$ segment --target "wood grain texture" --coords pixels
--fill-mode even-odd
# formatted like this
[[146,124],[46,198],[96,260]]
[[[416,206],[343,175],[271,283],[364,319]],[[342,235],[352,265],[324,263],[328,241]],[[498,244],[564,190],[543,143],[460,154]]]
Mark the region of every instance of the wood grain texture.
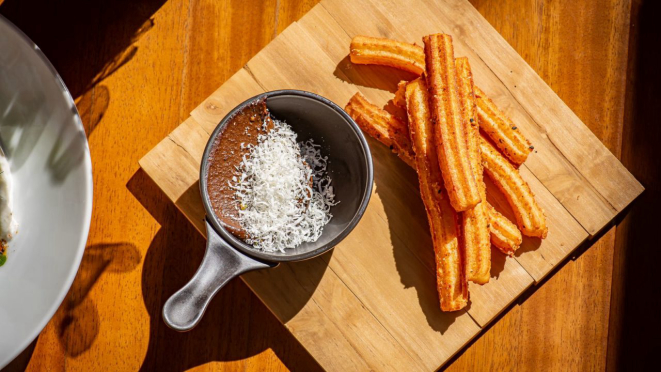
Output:
[[657,125],[655,109],[661,104],[661,74],[656,67],[660,54],[659,49],[654,47],[659,42],[660,30],[656,15],[661,11],[661,2],[633,0],[630,28],[629,61],[627,75],[627,94],[621,152],[622,160],[647,189],[634,204],[616,231],[609,333],[608,338],[608,371],[653,369],[657,359],[658,339],[655,335],[661,330],[661,320],[655,313],[661,306],[661,298],[657,296],[640,296],[636,293],[661,293],[661,283],[655,279],[657,274],[656,265],[661,259],[661,253],[658,249],[658,238],[655,233],[658,223],[658,211],[661,206],[661,159],[656,155],[661,137],[661,127]]
[[[76,98],[90,139],[95,173],[95,208],[88,251],[75,285],[59,311],[39,337],[29,359],[29,370],[133,370],[137,369],[262,370],[311,370],[319,367],[281,324],[240,281],[235,281],[219,294],[196,333],[181,336],[166,329],[160,318],[160,309],[167,296],[183,284],[194,272],[202,256],[204,242],[155,185],[136,167],[136,161],[188,116],[191,111],[291,22],[301,17],[315,2],[287,1],[148,1],[136,6],[122,1],[104,4],[82,1],[50,2],[39,0],[3,1],[0,11],[23,29],[45,50]],[[478,10],[589,127],[616,156],[620,150],[629,12],[630,1],[501,1],[471,0]],[[554,369],[603,369],[605,361],[612,246],[611,231],[577,259],[568,263],[519,305],[515,305],[453,362],[448,369],[471,370],[504,368],[509,370]],[[131,243],[141,255],[137,266],[129,248],[109,249],[103,243]],[[387,165],[404,172],[406,167],[396,158]],[[109,261],[128,270],[101,269]],[[103,247],[104,255],[92,254],[94,246]],[[13,367],[23,371],[25,363]]]
[[[348,370],[352,365],[358,369],[369,368],[381,370],[391,368],[399,369],[412,365],[435,368],[478,332],[478,328],[467,315],[457,319],[435,311],[437,307],[435,290],[429,278],[433,276],[431,271],[426,271],[415,258],[409,260],[408,277],[415,281],[416,288],[424,288],[426,295],[421,297],[432,299],[424,304],[424,313],[414,313],[420,307],[415,305],[416,293],[409,291],[406,298],[399,298],[400,281],[391,275],[371,279],[366,275],[359,282],[349,283],[352,276],[345,273],[341,262],[352,261],[354,265],[372,266],[374,253],[378,250],[392,250],[388,229],[384,227],[382,220],[369,211],[351,236],[364,238],[352,243],[350,239],[335,248],[333,255],[323,256],[328,262],[318,259],[291,264],[284,264],[277,269],[244,275],[244,279],[268,306],[272,312],[292,331],[326,369]],[[157,183],[170,185],[163,189],[203,234],[204,211],[199,209],[201,203],[197,183],[198,169],[190,169],[189,162],[202,160],[200,150],[207,143],[204,137],[201,142],[193,140],[196,121],[188,119],[153,151],[140,161],[141,166]],[[405,350],[389,335],[406,330],[406,339],[421,343]],[[360,302],[354,294],[358,291],[367,292],[382,291],[377,303]],[[425,315],[433,317],[445,331],[443,338],[426,325]],[[410,359],[409,354],[422,351],[427,355],[436,354],[438,359],[421,358]],[[183,193],[174,190],[195,190],[190,200],[182,200]],[[365,255],[356,256],[357,245]],[[167,159],[169,166],[163,167],[163,159]],[[400,305],[395,307],[386,306],[393,302]],[[426,345],[429,349],[421,349],[419,345]],[[342,259],[332,259],[328,257],[345,257]],[[178,135],[190,131],[190,135]],[[394,322],[394,326],[383,328]],[[309,325],[314,318],[314,326]],[[355,267],[350,273],[357,272]],[[398,270],[393,267],[390,272]]]
[[[498,8],[489,0],[470,1],[480,12],[600,139],[612,153],[619,156],[624,104],[624,80],[626,71],[630,1],[579,2],[567,1],[550,2],[507,0],[499,2]],[[514,307],[447,368],[456,371],[472,369],[532,370],[548,366],[548,370],[604,370],[607,351],[604,342],[609,333],[607,308],[610,298],[613,252],[613,231],[609,231],[574,260],[569,262],[518,306]],[[581,290],[583,297],[577,298],[560,311],[554,311],[556,304]],[[540,345],[548,345],[549,349],[532,352]],[[591,321],[585,320],[585,314],[590,314]]]
[[[321,6],[334,12],[338,27],[342,27],[350,37],[359,34],[377,35],[402,40],[419,40],[421,35],[432,32],[439,24],[435,21],[425,21],[425,9],[420,10],[408,9],[390,17],[385,16],[386,12],[398,10],[392,5],[384,8],[364,2],[346,6],[340,1],[327,0],[313,9],[300,23],[306,25],[308,16],[315,15],[309,23],[319,29],[319,24],[332,25],[317,8]],[[543,241],[527,239],[519,256],[525,252],[535,252],[525,255],[520,261],[537,282],[557,263],[564,258],[581,242],[587,237],[585,233],[566,212],[567,204],[561,205],[539,180],[523,165],[522,172],[527,175],[540,204],[550,214],[555,214],[556,221],[550,221],[557,226],[555,237]],[[547,166],[555,169],[569,167],[568,177],[575,173],[570,164],[563,163],[562,159],[542,151],[543,155],[530,155],[548,164]],[[372,66],[345,65],[339,61],[338,68],[348,76],[359,75],[360,72],[367,70],[367,74],[375,74]],[[385,17],[394,23],[399,19],[403,19],[399,27],[380,24],[376,26],[368,22],[360,22],[361,14],[369,13],[380,19]],[[370,83],[379,82],[372,86],[388,87],[392,90],[398,81],[382,71],[375,71],[386,77],[371,76]],[[485,65],[478,62],[474,68],[475,74],[484,76],[482,82],[497,79]],[[500,298],[505,303],[489,301],[484,302],[494,307],[493,317],[512,299],[506,296],[487,296],[487,298]],[[364,90],[362,79],[355,83],[368,96],[376,102],[382,102],[383,89],[375,93],[373,89]],[[402,216],[401,223],[409,226],[416,218],[406,215],[405,208],[398,208],[404,212],[395,215]],[[523,119],[515,122],[524,130],[528,128],[536,128],[538,124]],[[339,59],[339,57],[332,55],[338,47],[329,47],[333,42],[326,39],[322,41],[332,58]],[[461,47],[461,40],[456,40],[457,50],[470,54],[479,62],[480,58],[474,55],[465,46]],[[600,201],[599,196],[589,191],[589,187],[584,186],[585,193],[579,193],[578,197],[587,195],[586,200],[592,195]],[[604,221],[592,219],[593,228],[598,230],[603,227]],[[580,185],[582,182],[578,176],[575,182],[563,182],[565,188],[574,188],[569,184]],[[518,103],[505,99],[500,107],[510,107]],[[595,213],[599,208],[594,208],[590,204],[581,206]],[[325,26],[320,35],[326,35],[331,26]],[[501,203],[497,203],[504,212],[510,209]],[[492,81],[484,86],[493,87],[496,83]],[[613,217],[613,211],[608,209],[607,216]],[[558,165],[552,167],[553,159],[558,160]],[[415,237],[411,236],[407,238],[415,242]],[[415,18],[415,23],[406,21]],[[389,2],[378,2],[382,6]],[[586,216],[582,211],[580,216]],[[332,35],[340,32],[331,32]]]
[[[400,346],[413,362],[428,369],[437,367],[457,351],[462,342],[467,342],[475,332],[475,326],[464,313],[449,322],[436,310],[436,294],[425,282],[423,273],[433,271],[428,231],[422,208],[413,208],[407,195],[419,194],[411,171],[392,166],[394,157],[383,147],[370,141],[373,150],[376,192],[360,226],[369,225],[367,229],[358,228],[326,261],[328,268],[310,290],[300,291],[301,280],[315,271],[306,269],[311,263],[287,265],[291,271],[305,274],[288,277],[270,273],[246,276],[245,280],[322,365],[331,370],[348,368],[323,350],[332,347],[342,360],[382,369],[402,359],[397,354]],[[357,89],[383,103],[397,82],[390,74],[358,73],[355,66],[345,63],[346,51],[342,52],[342,42],[348,45],[351,35],[372,34],[410,41],[434,31],[440,24],[449,29],[460,27],[441,16],[424,16],[438,10],[421,3],[402,11],[403,5],[397,2],[349,3],[338,0],[324,0],[299,22],[293,24],[248,62],[241,71],[191,113],[208,125],[215,123],[235,104],[262,90],[290,88],[314,91],[342,105]],[[617,212],[568,160],[560,149],[540,147],[550,172],[564,177],[562,184],[545,182],[547,174],[524,166],[519,170],[537,195],[538,202],[550,215],[549,224],[555,238],[544,242],[528,241],[515,260],[497,262],[491,283],[482,287],[475,287],[468,314],[481,326],[486,326],[535,281],[539,282],[587,237],[587,233],[573,217],[596,233]],[[178,129],[182,134],[167,138],[141,161],[144,170],[159,184],[163,183],[171,198],[192,221],[202,221],[201,210],[194,210],[197,172],[189,165],[199,157],[205,136],[188,135],[190,118]],[[553,115],[531,117],[530,104],[517,99],[486,62],[460,39],[456,39],[457,50],[477,60],[475,71],[478,83],[491,93],[507,112],[513,106],[526,115],[517,124],[524,132],[566,125]],[[373,318],[379,323],[371,329],[376,334],[392,335],[395,349],[384,354],[368,353],[381,342],[391,343],[383,335],[367,342],[362,328]],[[320,339],[299,326],[300,318],[288,314],[306,314],[316,312],[320,320],[316,326],[328,338]],[[347,292],[344,301],[331,303],[323,301],[324,287]],[[501,48],[501,58],[524,62],[508,48]],[[415,287],[418,293],[403,291],[396,280],[396,271],[402,278],[402,283]],[[577,207],[589,208],[598,215],[595,220],[583,212],[577,213]],[[178,195],[193,194],[192,202],[180,200]],[[389,26],[373,22],[382,19],[393,20]],[[536,75],[530,77],[532,85],[542,84]],[[577,200],[566,200],[568,188]],[[356,323],[346,320],[362,317],[366,322]],[[395,261],[389,260],[391,250],[395,252]],[[634,180],[630,186],[635,189],[640,185]],[[420,323],[424,315],[430,324]],[[432,331],[441,329],[442,337]],[[344,307],[338,315],[337,305]],[[163,160],[171,163],[162,167]],[[352,306],[353,301],[363,306]],[[337,36],[329,40],[328,34]]]
[[[76,98],[90,142],[94,173],[94,210],[86,254],[70,293],[37,342],[27,366],[28,370],[75,371],[140,370],[184,370],[193,368],[206,371],[281,370],[291,369],[318,370],[319,366],[242,281],[234,281],[218,295],[198,329],[194,333],[180,334],[168,330],[159,316],[164,301],[194,273],[204,253],[204,240],[168,198],[139,168],[137,161],[189,116],[190,111],[217,88],[274,37],[274,30],[287,26],[276,22],[276,13],[288,12],[289,16],[277,18],[293,20],[306,13],[305,4],[283,8],[285,1],[230,1],[164,0],[101,2],[69,0],[55,4],[46,0],[6,1],[0,6],[0,12],[24,29],[48,55]],[[200,72],[208,65],[214,66],[213,71]],[[13,368],[24,371],[25,364]]]

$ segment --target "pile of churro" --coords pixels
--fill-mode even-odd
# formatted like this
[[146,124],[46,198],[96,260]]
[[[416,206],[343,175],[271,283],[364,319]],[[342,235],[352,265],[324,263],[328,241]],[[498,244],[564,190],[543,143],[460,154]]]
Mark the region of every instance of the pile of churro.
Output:
[[[358,36],[351,41],[350,56],[352,63],[383,65],[404,70],[419,76],[416,80],[399,82],[393,103],[406,110],[406,117],[398,117],[371,103],[360,93],[356,93],[347,104],[345,110],[365,132],[393,150],[401,159],[417,171],[421,195],[428,216],[436,262],[437,285],[442,311],[455,311],[464,308],[469,300],[468,281],[482,285],[490,280],[492,245],[506,255],[512,256],[522,243],[522,235],[544,239],[547,234],[546,218],[529,187],[517,169],[526,159],[533,147],[508,117],[474,84],[469,60],[464,57],[455,58],[451,35],[435,34],[423,37],[424,47],[387,39]],[[512,222],[488,203],[484,175],[488,176],[504,195],[512,209],[516,222]]]

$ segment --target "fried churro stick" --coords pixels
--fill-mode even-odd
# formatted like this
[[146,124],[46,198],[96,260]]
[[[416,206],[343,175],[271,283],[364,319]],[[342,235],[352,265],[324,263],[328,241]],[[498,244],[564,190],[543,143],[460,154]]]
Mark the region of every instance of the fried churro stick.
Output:
[[514,212],[518,227],[524,235],[534,237],[545,238],[548,231],[546,220],[543,210],[539,207],[528,185],[523,179],[516,168],[485,138],[483,133],[480,148],[482,155],[482,161],[485,171],[491,178],[499,189],[503,192]]
[[398,87],[394,97],[393,100],[394,105],[400,108],[405,109],[406,109],[406,99],[405,97],[406,87],[409,82],[404,80],[398,83]]
[[[392,129],[383,129],[384,121],[376,119],[370,119],[370,117],[381,118],[390,114],[370,103],[365,104],[365,98],[361,96],[358,98],[353,98],[347,106],[346,110],[349,114],[359,125],[363,131],[390,148],[403,160],[412,167],[416,169],[413,153],[410,142],[407,138],[401,135],[392,137],[390,133],[399,132]],[[520,246],[522,239],[521,234],[517,227],[511,221],[491,207],[489,208],[490,214],[490,222],[491,242],[502,252],[509,255]],[[406,130],[408,133],[408,124],[402,123],[395,119],[387,121],[386,125],[398,125],[403,124],[407,126]],[[370,111],[381,111],[376,114],[370,113]]]
[[437,277],[437,284],[442,311],[453,311],[461,309],[467,305],[468,297],[468,286],[466,280],[459,237],[459,229],[457,225],[457,216],[450,204],[443,186],[442,176],[437,157],[432,125],[428,107],[428,94],[424,80],[417,79],[407,85],[405,94],[411,140],[414,150],[421,194],[428,215],[435,253]]
[[445,185],[452,205],[457,212],[463,212],[476,206],[481,200],[479,192],[468,157],[468,150],[466,134],[468,126],[462,118],[458,92],[453,48],[451,36],[442,34],[424,36],[426,64],[427,71],[426,76],[430,99],[430,106],[439,161]]
[[409,137],[407,125],[386,111],[379,108],[370,102],[358,91],[350,100],[344,109],[364,131],[390,148],[405,162],[411,167],[415,167],[414,156]]
[[410,72],[419,75],[425,71],[424,59],[419,60],[419,46],[403,42],[394,41],[389,39],[368,37],[364,36],[357,36],[352,39],[350,46],[350,58],[353,63],[360,64],[373,64],[390,66]]
[[515,224],[513,223],[506,217],[493,208],[490,204],[486,203],[489,215],[489,227],[491,243],[503,253],[509,256],[513,256],[514,252],[519,248],[522,242],[522,234]]
[[518,166],[524,162],[531,151],[532,147],[528,141],[518,130],[509,117],[507,117],[483,91],[475,86],[475,95],[478,97],[477,102],[478,119],[480,128],[487,134],[500,150],[511,161]]
[[480,284],[485,284],[490,280],[491,258],[491,247],[489,225],[489,218],[486,200],[486,187],[484,183],[479,144],[479,126],[478,126],[472,74],[467,57],[462,57],[455,60],[457,75],[457,84],[460,101],[462,118],[466,126],[466,134],[468,157],[482,202],[478,203],[475,207],[460,213],[461,229],[465,247],[465,263],[467,280]]
[[[532,149],[531,145],[510,119],[495,104],[482,90],[475,86],[475,91],[478,113],[479,124],[483,131],[487,133],[497,146],[514,164],[519,165],[523,163]],[[359,39],[363,49],[369,50],[374,54],[381,47],[383,50],[379,59],[374,58],[370,59],[364,58],[358,62],[354,62],[352,53],[352,63],[386,65],[395,67],[418,74],[424,73],[425,57],[423,48],[419,46],[389,39],[357,37],[353,40]],[[398,50],[405,51],[398,55]],[[402,61],[407,61],[402,68]],[[384,44],[391,47],[385,49]],[[399,101],[395,100],[397,106]]]

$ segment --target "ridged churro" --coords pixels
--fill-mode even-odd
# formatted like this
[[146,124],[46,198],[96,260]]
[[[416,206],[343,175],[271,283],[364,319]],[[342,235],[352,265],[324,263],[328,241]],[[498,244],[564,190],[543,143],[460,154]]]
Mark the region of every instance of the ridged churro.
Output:
[[[487,133],[501,151],[517,166],[523,163],[533,148],[509,117],[502,112],[495,104],[479,87],[475,86],[475,92],[478,114],[478,122],[483,131]],[[370,41],[362,41],[366,37],[358,37],[353,40],[360,38],[361,44],[370,45],[368,49],[374,54],[383,45],[389,45],[388,53],[384,50],[381,58],[359,58],[353,63],[386,65],[406,70],[420,75],[424,72],[425,62],[424,48],[416,45],[382,38],[366,38]],[[395,100],[396,105],[401,101]],[[406,62],[402,67],[402,61]]]
[[475,86],[475,94],[477,98],[477,107],[479,126],[491,139],[501,152],[511,161],[517,166],[523,163],[533,148],[524,136],[520,132],[517,127],[495,104],[481,89]]
[[390,66],[410,72],[419,75],[423,73],[425,69],[424,60],[419,58],[420,47],[412,44],[396,41],[389,39],[361,36],[357,36],[352,39],[350,46],[350,58],[353,63],[360,64],[373,64]]
[[482,134],[482,140],[480,143],[480,149],[482,153],[482,161],[485,171],[504,194],[514,212],[518,227],[524,235],[542,238],[546,237],[548,230],[546,223],[546,218],[543,211],[538,205],[532,192],[517,170]]
[[407,125],[386,111],[379,108],[370,102],[358,91],[349,101],[345,108],[345,110],[364,131],[389,147],[404,161],[412,167],[415,167],[414,156],[409,137]]
[[522,234],[515,224],[513,223],[506,217],[493,208],[490,204],[486,203],[489,215],[489,227],[491,243],[503,253],[509,256],[513,256],[514,252],[519,248],[522,242]]
[[486,200],[486,187],[483,180],[483,172],[479,144],[479,129],[477,118],[472,74],[467,57],[462,57],[455,60],[457,78],[458,93],[460,100],[461,114],[465,129],[468,153],[468,157],[476,184],[482,201],[473,208],[460,213],[461,233],[464,238],[466,274],[467,280],[483,285],[489,281],[491,265],[491,247],[489,225],[489,219]]
[[409,82],[404,80],[398,83],[398,87],[394,97],[393,100],[394,105],[400,108],[406,109],[406,99],[405,97],[406,87]]
[[421,194],[429,220],[436,260],[437,285],[440,299],[441,309],[445,311],[453,311],[461,309],[467,305],[468,297],[468,286],[466,280],[459,236],[456,213],[450,204],[443,186],[443,182],[436,152],[436,148],[428,105],[428,94],[424,79],[417,79],[407,85],[405,94],[411,140],[415,155],[415,159]]
[[[414,156],[410,141],[405,137],[400,135],[394,137],[390,135],[401,130],[388,129],[384,129],[382,125],[392,125],[396,126],[402,124],[406,126],[406,132],[408,132],[408,123],[403,123],[396,119],[386,121],[379,119],[374,119],[373,117],[381,118],[390,114],[381,109],[366,101],[364,97],[360,96],[360,98],[352,98],[353,103],[347,105],[347,111],[352,118],[356,121],[364,132],[371,136],[390,148],[407,164],[416,169]],[[486,202],[490,207],[489,209],[491,241],[499,250],[506,254],[510,254],[520,246],[521,242],[521,234],[517,227],[509,219],[498,212]],[[369,112],[376,110],[380,111],[375,114]]]
[[445,185],[452,205],[457,212],[463,212],[476,206],[481,200],[478,188],[468,156],[468,150],[465,125],[461,113],[460,100],[458,95],[454,54],[451,36],[443,34],[427,35],[423,39],[427,69],[426,78],[429,91],[431,113],[434,127],[434,133],[440,165]]

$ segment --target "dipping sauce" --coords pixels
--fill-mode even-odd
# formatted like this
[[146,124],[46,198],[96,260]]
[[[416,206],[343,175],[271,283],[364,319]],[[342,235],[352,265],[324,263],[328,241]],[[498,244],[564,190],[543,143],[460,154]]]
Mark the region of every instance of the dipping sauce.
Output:
[[230,186],[231,179],[237,175],[237,170],[243,159],[249,152],[249,145],[257,145],[259,134],[266,134],[273,126],[265,100],[261,100],[247,106],[235,114],[228,122],[221,134],[216,138],[209,156],[208,164],[207,188],[212,207],[221,224],[234,235],[243,240],[247,238],[245,230],[238,221],[238,213],[240,206],[236,198],[235,191]]
[[266,252],[283,252],[307,242],[315,242],[321,235],[324,227],[332,217],[330,210],[335,203],[330,177],[326,174],[328,158],[321,154],[321,146],[312,139],[298,142],[298,135],[288,123],[270,115],[264,100],[250,104],[228,120],[226,126],[216,139],[210,152],[207,176],[207,190],[213,210],[223,226],[254,249]]

